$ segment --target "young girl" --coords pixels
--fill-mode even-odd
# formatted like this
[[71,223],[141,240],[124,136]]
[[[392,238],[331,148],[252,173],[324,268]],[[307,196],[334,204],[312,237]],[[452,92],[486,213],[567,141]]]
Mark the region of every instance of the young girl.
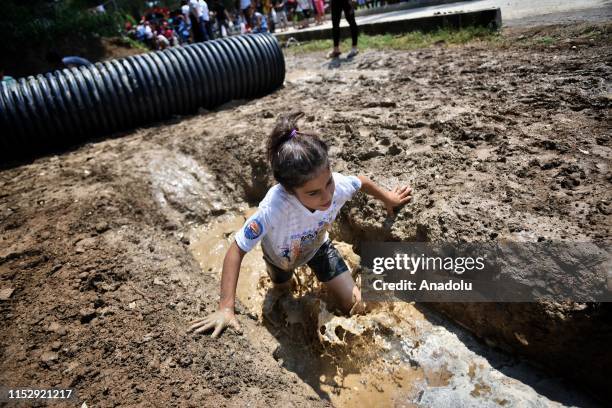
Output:
[[194,322],[188,330],[198,333],[213,329],[212,337],[216,338],[225,327],[231,326],[240,332],[240,326],[234,314],[235,294],[242,258],[261,240],[268,273],[276,290],[290,290],[291,280],[294,268],[307,263],[345,313],[353,314],[362,310],[361,294],[354,282],[346,264],[328,237],[328,230],[344,204],[360,189],[382,201],[391,216],[394,208],[411,200],[411,189],[406,186],[386,191],[364,176],[346,176],[332,171],[328,157],[328,145],[315,135],[299,131],[295,123],[304,114],[300,112],[280,117],[268,141],[267,151],[274,177],[278,183],[269,190],[255,214],[251,216],[237,233],[224,259],[222,272],[219,310],[203,319]]

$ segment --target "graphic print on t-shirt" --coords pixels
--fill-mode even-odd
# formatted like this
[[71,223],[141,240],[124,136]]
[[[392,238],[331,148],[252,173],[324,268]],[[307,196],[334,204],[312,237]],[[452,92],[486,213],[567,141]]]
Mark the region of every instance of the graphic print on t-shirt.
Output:
[[331,229],[331,221],[327,219],[318,222],[318,226],[317,229],[310,229],[298,234],[290,235],[290,246],[283,246],[279,247],[279,252],[286,263],[286,265],[293,265],[302,263],[300,257],[301,254],[309,255],[316,251],[325,241],[326,233]]
[[244,229],[244,233],[247,238],[252,240],[257,238],[262,233],[263,229],[261,222],[257,219],[255,217]]

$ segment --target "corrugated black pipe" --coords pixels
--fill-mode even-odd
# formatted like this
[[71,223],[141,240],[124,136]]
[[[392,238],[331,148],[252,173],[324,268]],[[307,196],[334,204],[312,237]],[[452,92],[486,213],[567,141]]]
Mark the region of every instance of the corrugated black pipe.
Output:
[[100,136],[169,118],[173,115],[195,113],[199,107],[210,109],[232,100],[258,97],[270,92],[282,85],[285,75],[285,64],[283,55],[276,38],[268,33],[232,37],[123,58],[19,79],[18,81],[0,84],[0,158],[4,161],[46,150],[83,142],[92,137]]

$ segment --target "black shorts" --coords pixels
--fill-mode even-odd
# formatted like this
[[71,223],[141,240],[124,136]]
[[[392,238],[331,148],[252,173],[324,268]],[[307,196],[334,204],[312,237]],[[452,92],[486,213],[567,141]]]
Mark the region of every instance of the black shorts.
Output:
[[[341,255],[330,240],[328,239],[319,249],[307,264],[314,272],[317,278],[321,282],[326,282],[349,270]],[[279,284],[289,281],[293,274],[293,270],[286,271],[269,262],[264,254],[264,261],[266,262],[267,270],[272,282]]]

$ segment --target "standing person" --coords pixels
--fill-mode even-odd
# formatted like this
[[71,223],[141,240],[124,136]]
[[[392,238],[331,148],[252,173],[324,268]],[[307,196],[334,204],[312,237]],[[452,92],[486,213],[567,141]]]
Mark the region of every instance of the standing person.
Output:
[[[212,338],[216,338],[224,328],[231,326],[240,332],[240,325],[234,313],[236,288],[243,257],[260,242],[268,274],[274,286],[273,293],[291,290],[292,276],[295,268],[307,264],[344,313],[351,315],[364,312],[366,308],[361,299],[361,293],[354,281],[347,265],[329,237],[328,231],[343,206],[359,190],[378,199],[384,204],[389,215],[393,215],[395,208],[408,202],[411,198],[411,190],[408,186],[396,187],[392,192],[382,188],[365,176],[345,175],[333,172],[328,155],[328,144],[316,135],[299,131],[296,123],[302,112],[279,116],[275,127],[268,139],[267,154],[274,177],[278,183],[270,189],[259,205],[257,212],[248,219],[236,235],[224,258],[221,280],[220,300],[217,311],[204,318],[193,322],[188,331],[196,333],[213,330]],[[269,304],[264,309],[264,316],[274,306]]]
[[276,12],[277,20],[280,26],[281,30],[283,30],[287,29],[288,25],[288,21],[287,17],[285,1],[283,0],[275,0],[273,1],[275,12]]
[[219,33],[218,32],[219,37],[224,37],[230,34],[230,27],[234,24],[231,22],[231,18],[224,5],[222,0],[215,0],[212,7],[212,10],[215,14],[215,18],[217,22]]
[[188,4],[188,0],[182,0],[181,3],[181,13],[187,22],[188,20],[189,22],[189,17],[190,9]]
[[315,21],[316,21],[315,25],[319,25],[323,23],[324,15],[324,0],[312,0],[314,1],[315,13]]
[[181,15],[176,17],[175,22],[176,22],[175,29],[177,33],[179,40],[181,44],[189,42],[190,30],[189,25],[183,15]]
[[272,1],[270,0],[264,0],[264,13],[267,17],[269,30],[270,34],[275,32],[276,20],[276,13],[273,6],[272,5]]
[[212,32],[212,28],[210,22],[210,14],[208,5],[205,0],[199,0],[201,13],[201,17],[200,17],[203,33],[204,31],[204,41],[206,41],[214,39],[214,36]]
[[240,0],[240,9],[245,22],[248,22],[250,17],[250,12],[249,10],[251,6],[251,0]]
[[298,5],[301,10],[304,20],[303,24],[302,24],[301,28],[307,28],[309,25],[309,17],[310,19],[312,9],[311,0],[298,0]]
[[194,42],[204,42],[204,31],[201,22],[201,8],[199,0],[189,0],[189,14]]
[[295,30],[296,23],[297,5],[298,7],[297,0],[285,0],[287,9],[288,19],[292,21],[292,26]]
[[334,48],[327,56],[330,58],[336,58],[340,56],[341,52],[339,47],[340,37],[340,24],[341,12],[344,11],[344,15],[350,27],[352,42],[352,50],[348,53],[347,58],[352,58],[358,54],[357,43],[358,45],[358,28],[355,19],[354,8],[351,0],[331,0],[332,35]]

